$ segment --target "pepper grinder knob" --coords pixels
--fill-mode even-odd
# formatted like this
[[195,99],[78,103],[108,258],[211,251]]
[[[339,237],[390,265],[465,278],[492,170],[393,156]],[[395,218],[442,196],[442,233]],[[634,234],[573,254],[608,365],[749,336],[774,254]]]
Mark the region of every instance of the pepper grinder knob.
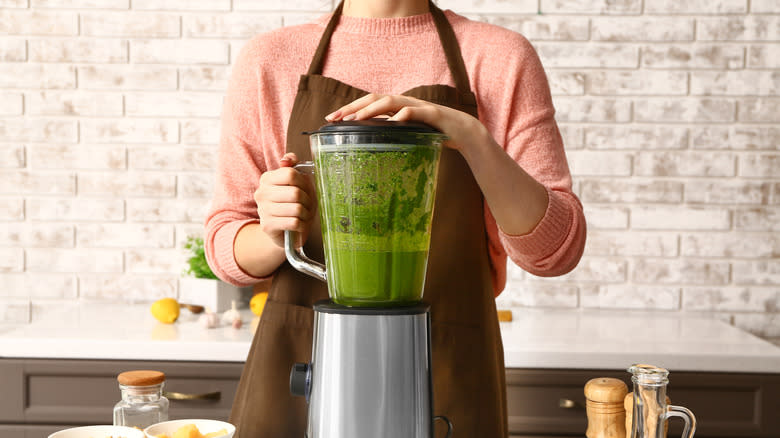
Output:
[[625,397],[628,391],[627,385],[620,379],[602,377],[589,380],[585,386],[584,393],[586,400],[586,410],[588,421],[588,427],[586,433],[587,438],[626,438],[625,427],[625,419],[626,413],[623,405]]

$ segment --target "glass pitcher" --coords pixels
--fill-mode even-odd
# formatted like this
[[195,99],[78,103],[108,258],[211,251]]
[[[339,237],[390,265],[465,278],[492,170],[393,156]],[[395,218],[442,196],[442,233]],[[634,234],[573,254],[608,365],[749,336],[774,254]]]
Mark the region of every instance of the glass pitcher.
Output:
[[313,168],[316,184],[325,259],[325,265],[307,258],[300,247],[295,249],[290,232],[285,233],[285,247],[287,259],[296,269],[327,282],[330,297],[335,303],[350,306],[398,306],[418,303],[422,298],[428,255],[441,145],[446,136],[426,125],[415,123],[371,119],[366,121],[330,123],[309,135],[313,162],[300,163],[296,168]]
[[629,438],[664,438],[664,423],[671,417],[681,417],[685,423],[682,438],[693,438],[696,427],[696,419],[692,412],[684,407],[671,405],[667,405],[666,389],[668,382],[668,376],[669,372],[665,369],[646,364],[635,364],[627,370],[633,374],[632,378],[633,386],[633,418]]

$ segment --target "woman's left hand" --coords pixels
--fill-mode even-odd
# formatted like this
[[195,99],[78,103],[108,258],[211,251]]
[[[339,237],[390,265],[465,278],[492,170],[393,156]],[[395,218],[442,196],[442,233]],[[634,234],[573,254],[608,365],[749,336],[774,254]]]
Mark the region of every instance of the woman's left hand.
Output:
[[487,130],[477,118],[458,110],[411,97],[399,95],[368,94],[342,107],[325,117],[328,122],[358,120],[363,120],[382,115],[390,116],[388,120],[397,121],[415,121],[427,124],[439,130],[449,138],[446,145],[459,151],[464,155],[467,151],[463,148],[484,144],[486,140],[491,139]]
[[460,152],[465,159],[481,189],[499,227],[505,232],[512,235],[522,235],[531,231],[543,217],[548,205],[547,189],[527,173],[497,144],[488,130],[478,119],[466,113],[450,108],[407,96],[369,94],[344,106],[325,117],[328,122],[358,120],[363,120],[382,115],[390,116],[389,120],[400,121],[415,121],[425,123],[439,130],[449,138],[445,145]]

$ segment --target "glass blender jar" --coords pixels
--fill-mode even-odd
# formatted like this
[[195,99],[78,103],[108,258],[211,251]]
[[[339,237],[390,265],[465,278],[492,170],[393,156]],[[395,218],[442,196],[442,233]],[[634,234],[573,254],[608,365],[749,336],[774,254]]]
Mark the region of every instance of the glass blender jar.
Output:
[[439,161],[444,135],[425,124],[372,119],[367,121],[329,123],[309,135],[313,162],[299,164],[296,168],[313,168],[316,184],[326,266],[306,258],[301,249],[293,248],[291,233],[286,233],[287,259],[295,268],[328,282],[329,296],[337,305],[379,307],[412,305],[421,302],[427,264]]

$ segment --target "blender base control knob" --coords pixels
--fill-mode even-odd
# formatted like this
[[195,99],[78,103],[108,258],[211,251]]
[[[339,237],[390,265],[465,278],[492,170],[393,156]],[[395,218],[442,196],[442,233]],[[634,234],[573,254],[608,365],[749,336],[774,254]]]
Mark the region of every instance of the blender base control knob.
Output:
[[311,380],[311,365],[308,363],[295,363],[292,368],[290,375],[290,391],[292,395],[305,397],[308,402],[310,392]]

